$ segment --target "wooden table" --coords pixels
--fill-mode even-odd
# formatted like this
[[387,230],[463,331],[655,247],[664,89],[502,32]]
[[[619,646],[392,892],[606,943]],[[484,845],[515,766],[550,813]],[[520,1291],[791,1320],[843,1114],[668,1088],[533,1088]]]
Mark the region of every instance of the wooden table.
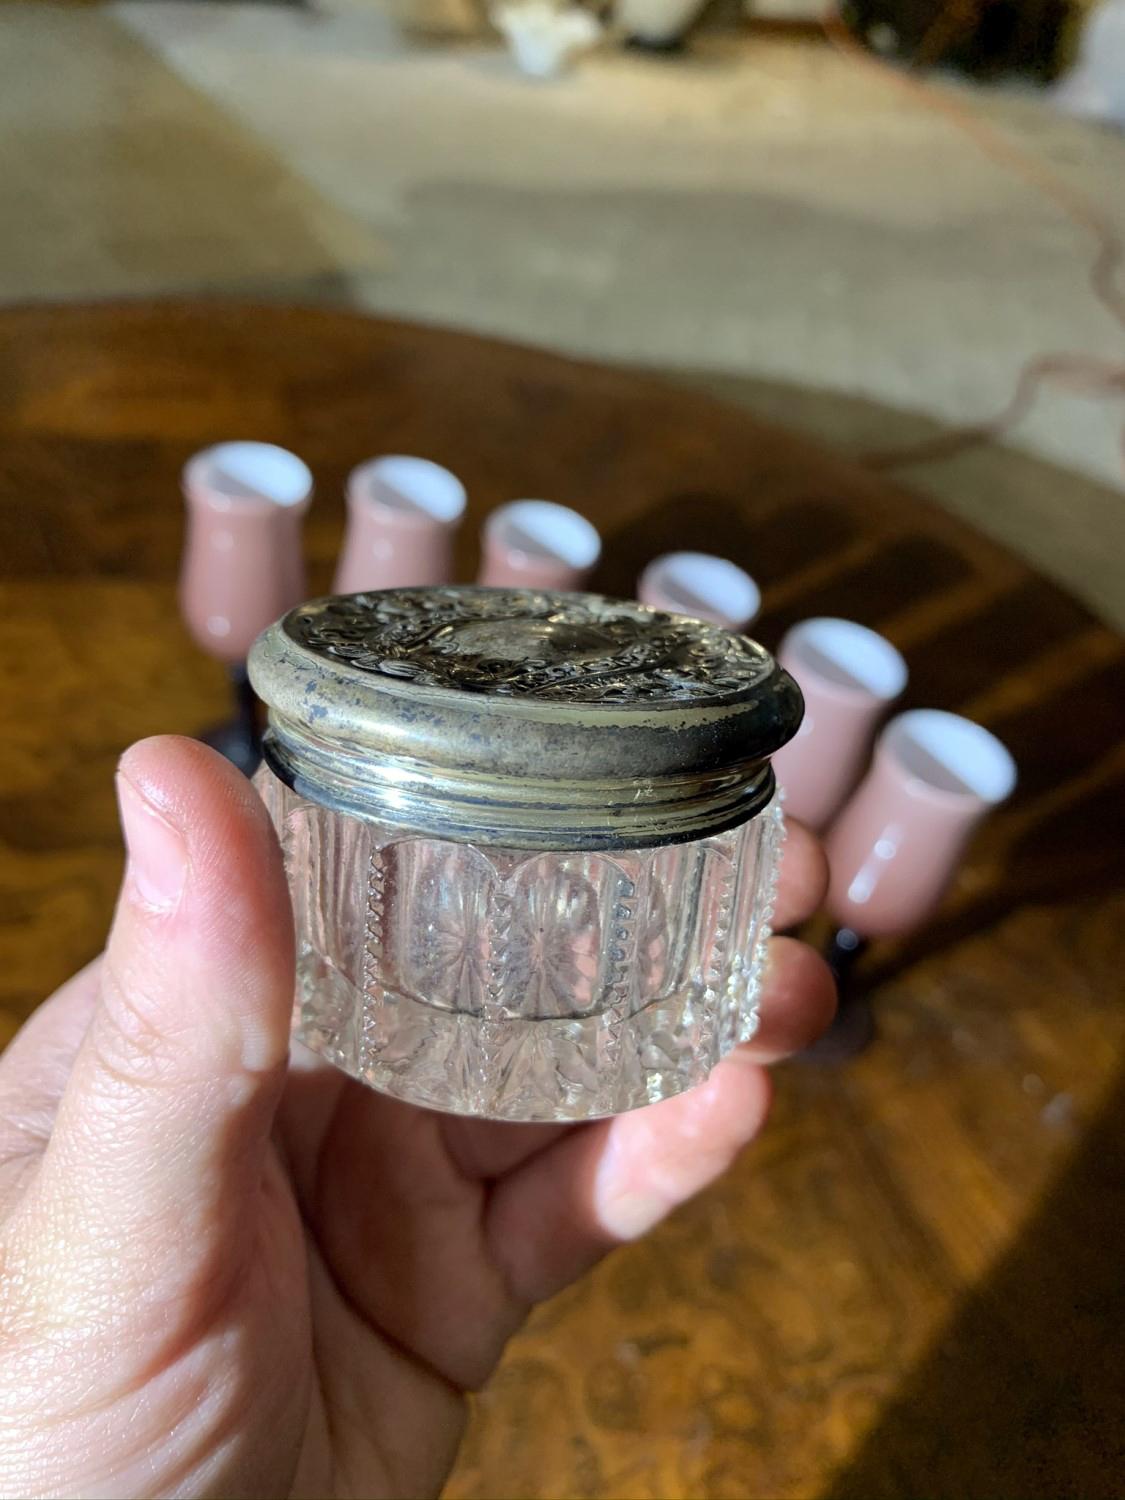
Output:
[[426,453],[464,476],[472,501],[458,560],[462,578],[473,575],[478,524],[492,505],[517,495],[546,495],[584,510],[608,540],[599,586],[626,595],[644,561],[671,546],[702,545],[743,563],[765,586],[764,641],[809,613],[844,613],[886,631],[910,658],[910,701],[967,711],[1000,733],[1021,764],[1021,790],[981,836],[940,921],[913,942],[874,950],[866,971],[881,1016],[882,1040],[856,1063],[835,1070],[794,1063],[779,1071],[775,1123],[722,1185],[535,1316],[479,1405],[450,1496],[1005,1496],[1115,1493],[1123,1310],[1117,1227],[1125,1223],[1123,1043],[1125,1039],[1125,646],[1082,607],[1016,560],[912,495],[730,408],[631,376],[487,341],[320,311],[143,305],[6,311],[0,318],[0,635],[7,729],[2,743],[0,980],[6,1032],[102,942],[121,865],[111,786],[115,757],[133,739],[157,731],[193,732],[223,708],[222,673],[189,645],[173,592],[182,530],[177,472],[191,450],[240,435],[292,446],[312,464],[320,488],[307,529],[313,589],[325,590],[342,528],[342,481],[351,464],[381,450]]

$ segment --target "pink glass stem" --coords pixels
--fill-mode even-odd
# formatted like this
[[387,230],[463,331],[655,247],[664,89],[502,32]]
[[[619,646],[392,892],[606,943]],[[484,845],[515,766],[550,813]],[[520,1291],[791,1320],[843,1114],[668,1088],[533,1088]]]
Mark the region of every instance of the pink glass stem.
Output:
[[871,1043],[875,1034],[875,1023],[869,996],[854,983],[854,967],[868,947],[868,942],[852,929],[842,926],[833,935],[824,949],[824,956],[836,982],[838,998],[837,1012],[829,1029],[801,1055],[807,1060],[819,1063],[838,1063],[857,1055]]
[[867,946],[866,941],[851,928],[841,927],[835,931],[825,950],[824,956],[840,988],[846,987],[857,961]]
[[237,664],[227,669],[233,703],[232,717],[202,733],[199,738],[234,764],[247,776],[253,776],[261,760],[260,706],[252,688],[244,665]]

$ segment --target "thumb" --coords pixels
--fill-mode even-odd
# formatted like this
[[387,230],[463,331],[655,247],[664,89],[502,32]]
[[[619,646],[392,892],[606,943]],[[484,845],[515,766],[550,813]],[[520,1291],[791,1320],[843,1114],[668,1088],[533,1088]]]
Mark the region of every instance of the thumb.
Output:
[[164,736],[136,744],[121,760],[116,784],[128,860],[91,1021],[62,1098],[34,1189],[67,1259],[110,1254],[119,1268],[133,1257],[140,1276],[157,1274],[162,1259],[190,1274],[193,1245],[210,1258],[219,1244],[231,1247],[231,1270],[252,1237],[240,1233],[259,1205],[269,1135],[284,1076],[294,981],[292,923],[280,851],[265,809],[248,781],[214,752],[194,741]]

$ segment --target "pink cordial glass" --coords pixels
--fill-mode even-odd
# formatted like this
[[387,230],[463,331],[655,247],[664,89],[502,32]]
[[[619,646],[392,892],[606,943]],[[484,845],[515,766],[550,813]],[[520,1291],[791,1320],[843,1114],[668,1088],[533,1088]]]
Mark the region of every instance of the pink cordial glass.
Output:
[[305,588],[300,526],[313,492],[312,474],[300,458],[278,446],[255,442],[228,442],[197,453],[185,466],[182,482],[187,514],[187,533],[181,573],[181,605],[184,618],[201,649],[229,664],[242,662],[259,631],[304,598]]
[[478,582],[483,585],[569,591],[580,590],[602,552],[600,537],[590,522],[573,510],[545,500],[531,499],[513,501],[493,511],[483,528],[481,567]]
[[180,582],[181,613],[200,648],[227,665],[235,701],[235,717],[202,737],[250,775],[258,761],[257,707],[243,664],[251,644],[266,626],[303,599],[306,590],[301,525],[313,493],[310,469],[296,455],[272,444],[236,440],[197,452],[186,464],[182,478],[187,523]]
[[702,619],[739,632],[746,630],[758,615],[762,598],[757,585],[747,573],[729,560],[700,552],[685,551],[666,554],[657,558],[646,567],[638,583],[638,600],[652,608]]
[[952,713],[925,709],[906,712],[889,723],[878,742],[869,773],[828,834],[826,845],[832,872],[827,907],[835,920],[864,938],[902,934],[919,926],[933,913],[954,876],[969,839],[983,817],[1012,793],[1018,777],[1009,751],[985,728]]
[[837,927],[825,956],[837,979],[841,1002],[831,1029],[809,1050],[814,1060],[839,1061],[861,1051],[874,1036],[874,1021],[869,996],[849,983],[852,968],[871,937],[901,935],[921,925],[934,912],[955,873],[973,831],[987,812],[1008,797],[1016,784],[1016,766],[1007,749],[985,729],[952,713],[917,709],[900,715],[885,728],[877,745],[870,771],[828,834],[826,844],[831,874],[827,907]]
[[797,735],[773,757],[778,784],[784,789],[786,812],[818,831],[831,820],[863,772],[879,720],[907,685],[907,665],[895,647],[871,629],[849,620],[826,617],[805,620],[786,633],[777,658],[796,680],[805,698],[805,715]]
[[453,542],[468,498],[463,484],[450,471],[427,459],[403,455],[390,455],[373,459],[352,470],[347,483],[348,525],[332,591],[341,594],[395,587],[440,585],[453,581]]

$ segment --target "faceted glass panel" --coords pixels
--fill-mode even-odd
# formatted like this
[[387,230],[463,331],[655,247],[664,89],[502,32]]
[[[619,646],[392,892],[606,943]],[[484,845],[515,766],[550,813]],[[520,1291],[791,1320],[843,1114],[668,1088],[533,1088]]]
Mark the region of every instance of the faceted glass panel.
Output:
[[754,1032],[782,829],[778,803],[736,830],[693,843],[615,853],[545,853],[483,847],[419,836],[331,811],[296,794],[263,768],[256,780],[281,839],[293,900],[299,956],[294,1032],[307,1046],[377,1089],[435,1109],[513,1120],[578,1120],[613,1114],[668,1097],[704,1080],[722,1055]]

